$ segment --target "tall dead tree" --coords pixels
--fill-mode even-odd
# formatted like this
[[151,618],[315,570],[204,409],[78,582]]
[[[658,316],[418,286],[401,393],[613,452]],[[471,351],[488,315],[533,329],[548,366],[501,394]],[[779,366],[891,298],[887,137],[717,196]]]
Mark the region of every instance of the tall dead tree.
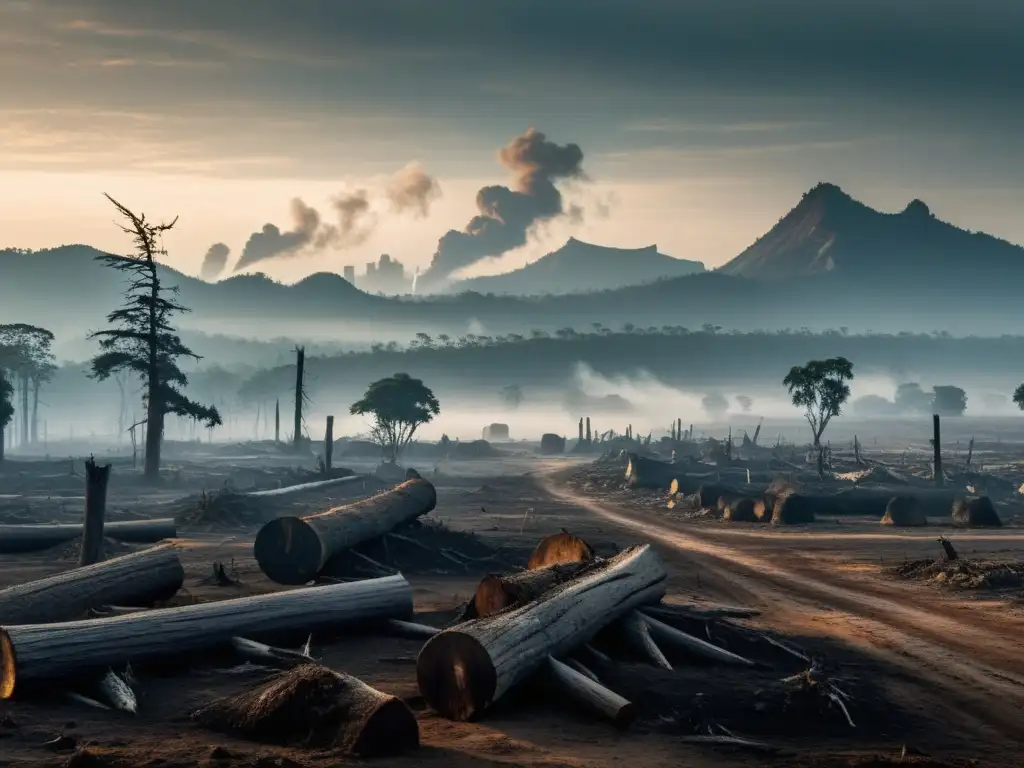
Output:
[[326,474],[330,474],[332,462],[334,437],[333,438],[334,416],[329,414],[326,418],[325,451],[324,465]]
[[943,486],[944,482],[941,457],[940,428],[940,414],[933,414],[933,437],[932,441],[933,447],[933,475],[936,486]]
[[103,556],[104,526],[107,490],[111,468],[110,463],[99,467],[91,456],[85,463],[86,475],[85,502],[85,514],[79,562],[80,567],[91,565],[100,561]]
[[275,443],[280,442],[280,405],[279,399],[275,401],[275,420],[274,437]]
[[221,425],[221,416],[215,407],[202,405],[187,398],[182,391],[189,381],[177,362],[180,357],[201,358],[185,345],[171,324],[172,316],[189,310],[173,300],[178,288],[165,285],[158,258],[167,256],[162,246],[162,237],[176,222],[152,224],[142,215],[137,215],[107,195],[108,199],[129,223],[120,228],[132,237],[135,252],[125,256],[102,254],[95,259],[127,276],[129,283],[124,295],[125,303],[106,317],[111,328],[90,334],[89,339],[98,339],[101,351],[91,362],[90,376],[101,381],[123,370],[139,376],[144,383],[146,404],[144,475],[150,481],[158,479],[165,419],[168,414],[203,421],[210,427]]
[[293,445],[297,450],[301,444],[302,436],[302,412],[305,395],[303,387],[304,377],[304,366],[305,354],[304,347],[296,347],[296,375],[294,417]]
[[582,444],[584,441],[584,421],[583,417],[580,417],[578,425],[578,443]]
[[588,416],[586,419],[586,423],[585,438],[588,445],[592,442],[592,437],[590,417]]

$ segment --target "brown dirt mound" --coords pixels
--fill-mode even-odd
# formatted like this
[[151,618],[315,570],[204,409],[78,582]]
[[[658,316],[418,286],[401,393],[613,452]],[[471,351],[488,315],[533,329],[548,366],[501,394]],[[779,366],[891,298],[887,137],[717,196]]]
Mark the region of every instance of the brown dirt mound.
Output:
[[757,522],[761,519],[756,515],[756,500],[749,498],[737,498],[728,503],[723,513],[723,520],[735,522]]
[[895,575],[916,580],[928,581],[934,584],[961,590],[994,590],[1015,589],[1024,587],[1024,561],[947,560],[939,560],[920,560],[904,563],[891,570]]
[[906,527],[915,527],[927,525],[927,520],[920,503],[916,497],[908,496],[896,496],[889,500],[885,513],[879,524]]
[[791,493],[777,497],[774,505],[771,523],[775,525],[791,525],[813,523],[815,519],[814,502],[813,498],[797,493]]
[[[55,554],[57,558],[63,561],[78,561],[80,556],[82,541],[82,536],[76,536],[75,538],[51,548],[50,552]],[[101,560],[105,560],[136,551],[137,548],[129,544],[105,537],[103,543],[101,554]]]
[[178,525],[196,527],[247,528],[260,526],[267,522],[267,509],[263,499],[226,489],[209,492],[204,491],[197,496],[191,496],[181,500],[176,504],[174,519]]
[[215,701],[192,715],[199,723],[214,730],[236,733],[253,740],[285,746],[338,749],[365,757],[394,756],[419,746],[419,733],[416,719],[404,702],[374,689],[357,679],[314,664],[306,664],[281,674],[247,692]]
[[966,499],[958,499],[954,502],[951,514],[955,525],[962,527],[1001,527],[1002,523],[989,496],[980,496]]

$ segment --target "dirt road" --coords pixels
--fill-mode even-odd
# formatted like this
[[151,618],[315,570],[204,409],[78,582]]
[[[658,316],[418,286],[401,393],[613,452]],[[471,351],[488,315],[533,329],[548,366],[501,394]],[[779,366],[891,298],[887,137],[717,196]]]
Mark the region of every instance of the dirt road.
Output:
[[[688,526],[583,496],[548,474],[541,485],[556,500],[660,545],[665,560],[701,580],[702,591],[728,601],[762,608],[765,623],[794,634],[841,641],[863,649],[892,671],[886,686],[897,702],[935,725],[944,743],[929,746],[960,750],[969,744],[979,745],[976,756],[998,754],[1012,761],[1024,754],[1024,612],[1001,604],[984,604],[953,598],[925,586],[884,580],[877,567],[848,565],[871,549],[874,536],[831,536],[831,555],[821,546],[804,547],[800,537]],[[1000,534],[1003,541],[1020,536]]]

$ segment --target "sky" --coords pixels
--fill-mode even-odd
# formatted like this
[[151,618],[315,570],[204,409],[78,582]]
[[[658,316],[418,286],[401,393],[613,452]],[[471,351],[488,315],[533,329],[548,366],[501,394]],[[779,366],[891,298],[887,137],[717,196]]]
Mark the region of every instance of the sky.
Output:
[[[719,266],[755,241],[819,181],[831,181],[872,207],[898,212],[913,197],[924,199],[938,217],[1024,244],[1024,36],[1024,4],[1016,0],[862,0],[856,3],[787,0],[288,0],[0,0],[0,247],[42,248],[79,242],[118,252],[127,245],[103,192],[154,219],[180,217],[165,239],[170,264],[198,275],[211,244],[226,244],[229,274],[255,232],[300,245],[247,266],[288,282],[313,272],[364,264],[384,252],[426,271],[445,232],[464,230],[477,214],[480,187],[507,185],[522,195],[524,162],[502,162],[498,152],[532,129],[546,137],[535,158],[575,144],[583,157],[569,172],[540,179],[558,190],[557,204],[529,223],[525,246],[469,264],[456,274],[481,274],[516,267],[560,245],[568,236],[623,248],[656,243],[662,252]],[[433,190],[420,204],[397,205],[392,191],[413,168]]]

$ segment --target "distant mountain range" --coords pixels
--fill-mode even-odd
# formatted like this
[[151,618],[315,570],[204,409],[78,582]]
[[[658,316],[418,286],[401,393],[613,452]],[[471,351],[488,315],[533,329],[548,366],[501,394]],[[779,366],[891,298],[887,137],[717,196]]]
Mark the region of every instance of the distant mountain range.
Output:
[[986,234],[967,231],[935,218],[925,203],[915,198],[899,213],[891,214],[879,212],[855,200],[834,184],[822,183],[811,189],[779,223],[742,253],[719,269],[720,273],[759,280],[775,281],[834,274],[850,279],[895,279],[901,282],[946,283],[950,285],[962,278],[1000,278],[1009,271],[1017,275],[1024,274],[1024,248]]
[[[317,273],[289,287],[261,275],[242,275],[211,284],[164,267],[167,283],[180,286],[180,301],[194,311],[181,320],[185,330],[260,338],[353,341],[409,339],[416,333],[494,335],[573,327],[581,331],[599,323],[610,328],[713,325],[741,330],[794,328],[929,332],[937,329],[959,334],[995,335],[1024,332],[1024,312],[1019,293],[1024,280],[1024,249],[988,235],[968,232],[934,218],[923,203],[914,200],[902,213],[882,214],[854,200],[832,184],[815,186],[772,230],[722,268],[708,273],[699,263],[673,259],[651,247],[629,250],[602,247],[571,240],[555,253],[510,274],[467,281],[469,291],[455,295],[396,298],[365,294],[336,274]],[[0,322],[36,323],[75,340],[104,325],[104,316],[121,302],[122,277],[93,260],[99,252],[89,246],[73,245],[32,253],[0,250]],[[536,294],[570,290],[587,291],[545,296]]]
[[703,262],[678,259],[658,252],[656,244],[634,249],[615,248],[587,243],[571,237],[562,247],[534,262],[508,273],[462,280],[453,285],[453,292],[471,291],[475,292],[529,296],[549,294],[553,295],[611,290],[630,285],[649,283],[660,279],[686,276],[706,271]]

